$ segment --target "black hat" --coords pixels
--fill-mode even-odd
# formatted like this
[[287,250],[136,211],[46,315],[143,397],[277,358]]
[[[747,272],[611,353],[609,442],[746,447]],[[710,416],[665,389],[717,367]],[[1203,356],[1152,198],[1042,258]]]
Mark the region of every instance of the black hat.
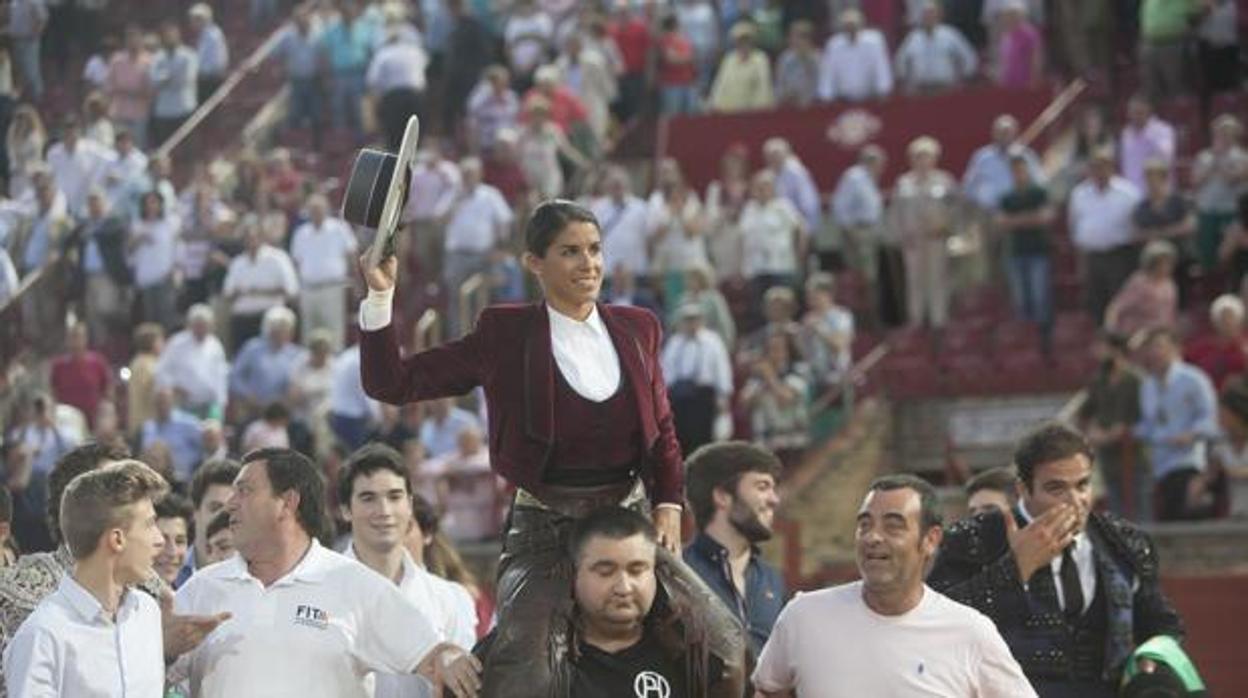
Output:
[[342,207],[343,219],[352,224],[375,230],[377,234],[369,255],[369,264],[376,264],[393,252],[393,239],[398,226],[399,215],[406,201],[409,179],[409,167],[415,154],[419,131],[419,119],[413,115],[408,121],[398,154],[363,148],[358,154],[346,186]]

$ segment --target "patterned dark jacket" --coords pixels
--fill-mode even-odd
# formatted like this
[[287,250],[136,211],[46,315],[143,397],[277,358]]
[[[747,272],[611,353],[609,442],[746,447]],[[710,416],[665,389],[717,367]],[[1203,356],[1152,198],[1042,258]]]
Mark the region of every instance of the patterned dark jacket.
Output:
[[[991,617],[1030,680],[1062,680],[1070,676],[1074,658],[1065,655],[1070,631],[1053,595],[1047,604],[1042,595],[1025,589],[1009,546],[1004,517],[996,512],[961,520],[948,529],[927,583],[933,588]],[[1098,594],[1104,594],[1107,618],[1101,680],[1116,681],[1135,646],[1161,633],[1181,639],[1184,631],[1180,617],[1160,588],[1157,554],[1151,539],[1132,523],[1114,516],[1094,513],[1089,516],[1087,532],[1092,541],[1097,568]],[[1016,519],[1022,527],[1026,522],[1016,513]]]

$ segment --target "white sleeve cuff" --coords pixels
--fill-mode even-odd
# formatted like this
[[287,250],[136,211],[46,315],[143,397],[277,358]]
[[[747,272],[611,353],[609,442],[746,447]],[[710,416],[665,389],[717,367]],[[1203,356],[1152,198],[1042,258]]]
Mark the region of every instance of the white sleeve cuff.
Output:
[[360,302],[359,319],[360,328],[364,331],[374,331],[382,329],[392,322],[392,306],[394,293],[393,289],[386,291],[378,291],[370,289],[366,298]]
[[655,510],[662,509],[673,509],[679,512],[684,510],[682,504],[673,503],[667,502],[669,503],[660,503],[654,506]]

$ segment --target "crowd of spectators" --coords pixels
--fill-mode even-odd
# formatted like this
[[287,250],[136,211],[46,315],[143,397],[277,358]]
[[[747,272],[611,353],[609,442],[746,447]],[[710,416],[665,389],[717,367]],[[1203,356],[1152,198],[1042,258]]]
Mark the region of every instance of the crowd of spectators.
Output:
[[[1056,2],[1049,17],[1022,1],[984,2],[981,14],[953,2],[863,3],[678,2],[609,4],[519,0],[506,9],[463,1],[404,3],[341,1],[292,5],[288,24],[276,26],[281,3],[251,2],[256,24],[279,32],[272,56],[288,86],[286,139],[306,129],[312,143],[397,144],[407,115],[419,113],[430,127],[413,169],[400,254],[416,274],[403,274],[405,302],[434,290],[448,338],[466,331],[476,308],[460,290],[468,279],[482,278],[491,303],[529,299],[516,242],[519,223],[536,201],[558,195],[583,200],[600,219],[610,277],[605,299],[651,308],[670,328],[662,360],[684,450],[733,435],[747,435],[793,464],[827,433],[823,412],[853,400],[855,335],[862,326],[946,328],[956,287],[951,261],[956,239],[977,230],[992,277],[1007,279],[1016,315],[1049,333],[1055,320],[1054,269],[1064,227],[1080,259],[1090,315],[1118,336],[1176,326],[1198,279],[1224,272],[1234,294],[1248,265],[1248,221],[1242,221],[1248,165],[1236,116],[1216,115],[1209,148],[1181,164],[1174,126],[1158,115],[1153,97],[1237,85],[1222,26],[1234,22],[1234,2],[1195,3],[1178,40],[1200,46],[1200,61],[1175,67],[1153,2],[1142,2],[1138,16]],[[79,50],[84,60],[82,109],[44,127],[42,71],[63,63],[38,59],[39,34],[52,45],[56,6],[16,1],[9,15],[11,78],[0,77],[7,113],[7,198],[0,202],[0,303],[57,256],[71,260],[73,322],[64,346],[41,347],[53,360],[48,391],[24,402],[6,423],[8,482],[18,503],[61,454],[83,439],[125,444],[184,487],[204,460],[267,446],[292,446],[319,458],[327,471],[347,452],[373,439],[393,445],[455,539],[496,535],[501,492],[481,442],[486,416],[476,399],[385,409],[362,394],[354,335],[355,260],[366,243],[335,212],[326,187],[302,168],[298,145],[225,155],[179,168],[157,149],[221,83],[231,68],[230,44],[207,3],[192,6],[183,21],[127,30]],[[1118,50],[1087,27],[1113,26],[1129,47],[1138,24],[1142,92],[1128,102],[1120,131],[1114,109],[1090,105],[1080,115],[1071,149],[1046,159],[1019,140],[1019,120],[1003,113],[960,173],[931,136],[910,142],[903,174],[886,182],[886,152],[868,144],[830,192],[820,192],[807,161],[780,137],[751,153],[741,144],[724,148],[718,177],[700,190],[671,158],[658,163],[652,182],[601,156],[636,115],[735,111],[945,91],[983,80],[1009,88],[1035,87],[1059,75],[1104,78]],[[1244,365],[1240,324],[1218,319],[1215,338],[1194,337],[1189,354],[1222,385]],[[863,279],[874,297],[863,307],[846,308],[837,296],[840,275]],[[37,547],[40,533],[18,528],[18,543]],[[27,317],[42,317],[44,299],[28,297]],[[1204,445],[1221,438],[1215,424],[1195,440]],[[1202,78],[1168,85],[1176,70]],[[1214,316],[1235,314],[1227,299]]]

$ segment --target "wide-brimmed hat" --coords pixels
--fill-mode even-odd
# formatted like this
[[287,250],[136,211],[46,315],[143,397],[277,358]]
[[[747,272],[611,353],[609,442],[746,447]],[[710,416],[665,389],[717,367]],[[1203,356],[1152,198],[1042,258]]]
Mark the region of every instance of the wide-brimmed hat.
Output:
[[394,253],[394,235],[398,227],[399,216],[407,199],[409,179],[409,167],[415,155],[419,133],[419,119],[413,115],[409,119],[397,154],[366,148],[358,153],[346,186],[342,207],[342,218],[351,224],[375,230],[376,236],[369,253],[369,263],[375,265]]

